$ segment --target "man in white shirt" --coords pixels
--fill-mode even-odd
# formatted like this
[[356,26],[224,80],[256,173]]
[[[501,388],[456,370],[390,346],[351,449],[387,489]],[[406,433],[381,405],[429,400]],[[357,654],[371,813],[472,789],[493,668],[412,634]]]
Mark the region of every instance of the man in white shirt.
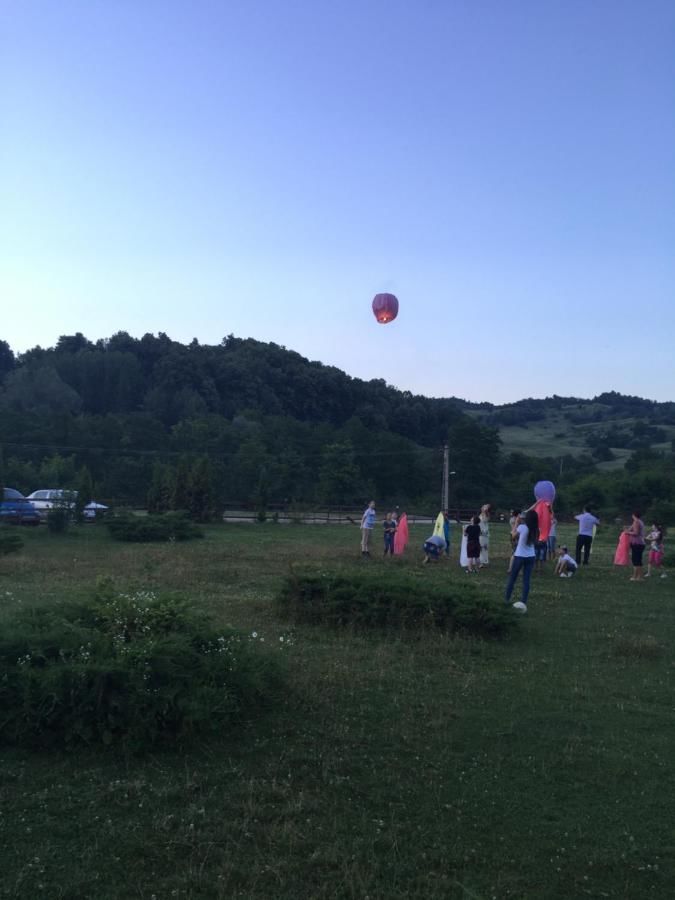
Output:
[[583,512],[574,517],[579,523],[579,532],[576,539],[575,558],[577,565],[581,564],[581,557],[583,549],[583,564],[588,565],[590,552],[594,534],[594,528],[600,524],[600,520],[590,512],[588,507],[585,506]]

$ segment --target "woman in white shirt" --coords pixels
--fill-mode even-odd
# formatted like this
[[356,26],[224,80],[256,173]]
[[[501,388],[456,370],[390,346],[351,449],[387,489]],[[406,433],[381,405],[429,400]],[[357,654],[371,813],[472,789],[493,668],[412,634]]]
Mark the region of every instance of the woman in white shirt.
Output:
[[512,532],[512,537],[519,539],[514,554],[505,593],[505,602],[509,603],[519,572],[523,571],[522,593],[520,601],[514,603],[513,607],[523,613],[527,611],[527,604],[532,570],[535,562],[535,545],[538,539],[539,530],[538,514],[531,508],[526,513],[524,517],[518,517],[517,522]]

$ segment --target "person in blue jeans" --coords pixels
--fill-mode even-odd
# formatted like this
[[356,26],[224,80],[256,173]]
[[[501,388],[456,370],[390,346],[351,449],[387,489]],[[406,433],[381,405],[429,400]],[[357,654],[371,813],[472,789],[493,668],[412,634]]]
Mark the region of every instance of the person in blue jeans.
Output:
[[513,604],[514,608],[523,613],[527,612],[527,605],[532,571],[535,561],[535,549],[539,533],[537,512],[533,510],[528,510],[524,517],[518,516],[512,532],[513,538],[517,540],[505,593],[505,603],[509,603],[518,575],[522,568],[523,575],[521,600]]

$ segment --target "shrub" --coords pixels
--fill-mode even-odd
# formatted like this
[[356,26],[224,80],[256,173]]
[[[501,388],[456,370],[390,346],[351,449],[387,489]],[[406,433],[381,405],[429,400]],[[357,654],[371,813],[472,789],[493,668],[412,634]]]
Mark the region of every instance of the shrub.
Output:
[[206,618],[194,612],[184,598],[141,591],[128,594],[116,593],[109,582],[103,584],[89,603],[46,607],[20,614],[6,625],[0,641],[0,705],[3,711],[2,741],[25,746],[92,744],[122,744],[136,750],[195,734],[220,730],[274,694],[282,677],[278,657],[262,652],[257,642],[235,631],[217,632]]
[[123,541],[136,542],[169,541],[182,541],[203,537],[203,531],[191,522],[186,513],[171,512],[161,515],[136,516],[129,513],[122,513],[108,519],[106,523],[113,538]]
[[65,506],[55,506],[47,512],[47,526],[50,532],[56,534],[65,533],[68,529],[70,522],[71,514],[69,509]]
[[23,540],[20,534],[4,525],[0,526],[0,556],[7,555],[14,552],[17,552],[23,548]]
[[518,622],[508,606],[477,595],[473,585],[432,584],[428,581],[394,574],[332,573],[304,569],[294,571],[286,579],[277,597],[277,607],[280,614],[296,621],[342,627],[414,629],[431,626],[451,630],[459,630],[482,636],[502,636]]

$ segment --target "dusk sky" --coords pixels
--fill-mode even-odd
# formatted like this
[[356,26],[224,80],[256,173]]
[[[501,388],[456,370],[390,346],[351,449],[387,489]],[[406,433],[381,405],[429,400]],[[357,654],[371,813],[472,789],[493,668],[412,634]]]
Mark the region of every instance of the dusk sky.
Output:
[[[671,0],[382,0],[378,2],[147,0],[0,0],[0,335],[17,353],[79,330],[92,340],[124,330],[136,336],[163,331],[178,341],[217,344],[228,334],[278,343],[362,378],[378,378],[415,393],[499,402],[557,394],[589,397],[607,390],[675,401],[675,2]],[[379,291],[395,292],[402,308],[394,324],[377,326],[369,306]]]

